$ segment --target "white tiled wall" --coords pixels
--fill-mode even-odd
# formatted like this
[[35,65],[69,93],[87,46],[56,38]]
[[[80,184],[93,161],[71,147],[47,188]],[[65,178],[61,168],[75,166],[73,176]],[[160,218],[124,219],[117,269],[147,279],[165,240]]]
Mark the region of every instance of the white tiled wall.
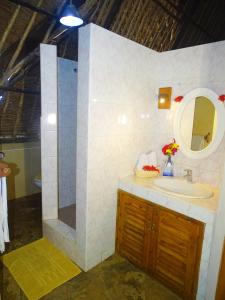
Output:
[[225,164],[224,167],[223,173],[224,173],[223,179],[223,183],[221,188],[220,197],[220,202],[219,209],[218,211],[214,229],[213,232],[213,237],[211,249],[211,255],[209,264],[208,275],[208,279],[206,289],[206,298],[204,299],[209,300],[214,299],[216,291],[217,285],[217,280],[220,267],[222,252],[224,243],[225,231],[225,220],[224,216],[225,208]]
[[[59,220],[58,219],[58,163],[57,117],[57,65],[56,46],[42,44],[40,49],[41,55],[41,101],[42,105],[41,128],[41,139],[42,179],[42,208],[43,230],[43,234],[59,248],[63,251],[83,269],[85,266],[85,242],[86,236],[85,232],[86,228],[84,221],[85,221],[85,211],[80,209],[80,206],[77,210],[78,218],[77,232]],[[70,176],[75,181],[74,173],[76,168],[70,165],[69,170],[69,174],[63,174],[63,178]],[[75,148],[72,142],[72,137],[71,140],[66,142],[65,152],[71,147]],[[70,114],[64,102],[64,106],[61,112]],[[59,101],[64,101],[66,97],[60,97]],[[73,117],[76,124],[76,116],[75,113],[70,119]],[[80,186],[82,181],[78,179],[78,185]],[[77,86],[74,78],[74,88]],[[67,130],[71,126],[65,126]],[[67,153],[64,153],[66,160]],[[69,84],[73,84],[71,80]],[[67,112],[63,111],[64,108]],[[69,120],[67,117],[66,122]],[[66,80],[66,75],[64,79]]]
[[41,145],[41,154],[42,176],[42,214],[43,220],[50,219],[58,219],[58,200],[57,165],[57,59],[56,46],[41,44],[40,48],[41,70]]
[[[156,86],[156,90],[160,87],[171,86],[173,90],[172,98],[181,95],[183,96],[191,90],[199,87],[203,87],[211,89],[219,95],[224,94],[225,71],[225,62],[224,57],[225,41],[221,42],[165,52],[160,54],[160,60],[157,77],[158,83]],[[195,180],[200,182],[212,184],[214,186],[219,186],[221,182],[223,164],[225,157],[225,137],[219,148],[211,155],[208,158],[200,160],[193,160],[186,157],[179,152],[174,158],[177,175],[182,175],[184,169],[189,168],[193,170],[193,175]],[[158,110],[153,108],[151,117],[155,128],[152,138],[155,149],[159,154],[159,162],[161,165],[164,158],[161,152],[162,145],[170,141],[174,137],[173,128],[174,117],[177,109],[179,109],[180,103],[173,102],[171,110]]]
[[90,48],[88,53],[88,45],[80,50],[79,63],[83,71],[79,67],[78,82],[78,147],[77,176],[81,178],[78,174],[83,175],[82,186],[77,183],[77,193],[78,209],[82,205],[86,213],[86,269],[90,268],[114,253],[115,241],[116,196],[118,178],[132,173],[136,159],[140,153],[151,148],[151,124],[150,120],[151,98],[154,102],[155,71],[154,67],[156,60],[157,53],[115,34],[94,25],[90,25],[80,30],[80,44],[84,45],[84,40],[90,37]]
[[76,173],[76,238],[78,251],[76,251],[80,254],[76,257],[76,262],[85,270],[87,270],[86,266],[86,262],[87,220],[87,201],[86,197],[87,193],[87,171],[88,133],[89,99],[89,80],[90,58],[90,26],[86,26],[85,28],[81,28],[79,32],[79,46],[78,51],[79,55],[78,60],[78,77],[77,100],[77,150]]
[[76,124],[77,123],[76,116],[77,76],[77,62],[68,59],[58,58],[58,166],[59,172],[58,176],[59,194],[59,208],[74,204],[76,201],[76,188],[75,184],[76,180]]
[[[78,86],[78,138],[77,171],[78,178],[77,191],[78,211],[84,216],[79,225],[86,224],[84,245],[85,249],[85,269],[89,269],[114,252],[115,234],[116,196],[118,178],[132,173],[138,155],[142,152],[153,150],[157,152],[160,165],[164,158],[161,152],[162,146],[173,138],[173,120],[175,112],[179,105],[173,102],[171,110],[157,110],[157,98],[158,88],[162,86],[173,86],[173,97],[183,95],[192,89],[199,87],[211,88],[219,94],[223,93],[222,76],[224,68],[224,62],[219,63],[224,43],[218,43],[163,53],[157,53],[122,37],[92,24],[80,29],[80,48]],[[221,164],[217,164],[218,157],[224,162],[224,140],[218,150],[206,160],[194,161],[184,157],[180,152],[175,158],[176,172],[181,175],[184,168],[189,167],[193,169],[195,179],[215,185],[220,184],[221,176]],[[212,51],[217,59],[211,56]],[[214,78],[210,72],[216,73]]]
[[[76,218],[76,240],[74,244],[74,259],[86,271],[114,253],[115,237],[116,195],[118,178],[132,173],[137,158],[140,153],[150,150],[155,150],[159,155],[159,163],[162,163],[161,147],[173,138],[172,125],[175,111],[180,105],[174,102],[171,110],[157,110],[157,94],[159,86],[173,86],[173,97],[184,94],[194,88],[199,87],[211,88],[219,94],[223,94],[224,62],[221,58],[225,46],[223,42],[164,53],[160,54],[97,26],[91,24],[80,29],[79,39],[77,125],[76,201],[77,205]],[[42,58],[42,64],[46,64],[50,68],[52,79],[47,78],[47,73],[42,75],[42,79],[48,86],[43,92],[42,98],[47,99],[43,104],[45,113],[42,117],[42,128],[44,143],[42,166],[54,164],[57,152],[54,147],[57,137],[57,133],[55,127],[46,123],[45,119],[49,112],[56,112],[56,104],[50,100],[57,96],[50,91],[54,86],[56,72],[51,63]],[[224,161],[224,140],[216,153],[206,160],[194,161],[184,157],[180,152],[175,159],[177,173],[190,166],[194,171],[195,178],[216,185],[220,182],[221,166]],[[57,192],[57,184],[54,177],[50,177],[52,181],[44,180],[43,187],[45,191],[44,218],[57,218],[56,206]],[[56,60],[55,51],[52,47],[50,56]],[[43,53],[47,50],[43,44]],[[219,158],[222,164],[216,164]]]

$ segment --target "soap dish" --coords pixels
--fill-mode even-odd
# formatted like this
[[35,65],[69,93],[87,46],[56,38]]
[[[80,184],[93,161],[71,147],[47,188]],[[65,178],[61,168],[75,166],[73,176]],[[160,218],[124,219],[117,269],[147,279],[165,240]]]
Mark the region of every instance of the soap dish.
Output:
[[151,171],[139,170],[135,170],[135,175],[138,177],[146,178],[155,177],[159,175],[159,172],[155,171]]

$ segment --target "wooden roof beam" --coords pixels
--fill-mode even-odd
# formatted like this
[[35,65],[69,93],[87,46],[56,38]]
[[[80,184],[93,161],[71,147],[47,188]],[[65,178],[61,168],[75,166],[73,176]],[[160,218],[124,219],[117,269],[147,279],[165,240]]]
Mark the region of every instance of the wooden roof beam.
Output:
[[[35,22],[35,20],[37,16],[37,12],[34,12],[32,15],[32,16],[21,39],[14,53],[12,58],[11,58],[9,63],[7,67],[6,73],[13,67],[21,51],[26,39],[32,28]],[[42,4],[43,0],[39,0],[38,4],[38,8]]]
[[13,131],[13,136],[16,137],[17,131],[17,126],[18,126],[20,122],[23,109],[24,99],[24,94],[23,92],[20,96],[20,98],[18,106],[16,118]]
[[[45,34],[44,39],[43,37],[42,43],[46,43],[53,29],[56,24],[57,20],[53,20],[46,33]],[[67,2],[67,0],[63,0],[60,5],[57,11],[57,15],[60,15],[62,12]]]
[[[17,79],[21,77],[18,74],[22,73],[21,70],[26,70],[27,66],[32,65],[33,61],[34,63],[35,58],[39,58],[39,46],[36,48],[14,66],[11,69],[6,72],[4,72],[4,76],[1,78],[0,79],[0,84],[8,84],[9,82],[13,82],[13,81],[16,77]],[[71,28],[67,27],[69,28],[64,28],[61,32],[53,33],[45,42],[45,43],[54,44],[64,37],[70,30],[71,32]]]
[[132,35],[131,34],[133,30],[135,22],[136,22],[136,19],[138,15],[142,4],[141,1],[134,1],[132,6],[130,10],[130,15],[133,16],[129,23],[128,28],[127,26],[126,31],[125,33],[126,37],[132,39]]
[[3,109],[1,114],[0,123],[0,129],[2,129],[4,122],[4,118],[6,114],[9,103],[9,94],[6,94],[6,98],[4,103],[3,104]]
[[9,22],[7,27],[4,32],[3,36],[0,42],[0,55],[1,53],[3,48],[6,40],[9,34],[10,33],[13,26],[20,11],[21,7],[22,6],[18,6],[14,12],[12,17]]
[[[191,23],[203,33],[209,37],[213,41],[215,41],[216,40],[214,36],[213,36],[200,25],[193,20],[190,16],[186,15],[186,13],[178,10],[177,6],[176,6],[168,0],[166,1],[179,12],[182,13],[182,17],[186,19]],[[182,21],[182,19],[178,17],[174,14],[168,9],[158,0],[152,0],[159,6],[170,16],[176,20],[177,22],[181,23]]]
[[203,33],[212,39],[214,40],[212,41],[216,41],[215,37],[212,35],[200,25],[192,18],[190,14],[188,14],[183,10],[181,10],[169,0],[166,1],[169,3],[170,7],[171,6],[177,10],[177,12],[182,14],[182,18],[183,17],[186,19],[196,27]]
[[136,42],[143,43],[141,42],[142,38],[142,33],[144,25],[146,22],[147,18],[149,18],[149,13],[146,12],[149,12],[149,7],[151,3],[149,1],[145,1],[144,4],[141,9],[142,13],[142,14],[140,13],[138,17],[139,26],[137,26],[134,32],[134,39]]
[[[0,84],[4,85],[7,84],[15,79],[19,79],[20,75],[22,69],[26,69],[29,64],[30,66],[35,59],[35,58],[39,57],[39,46],[38,46],[24,58],[9,70],[6,72],[4,72],[4,74],[0,79]],[[64,26],[60,31],[52,33],[51,34],[52,26],[50,26],[48,31],[46,33],[44,38],[42,42],[45,43],[52,44],[56,44],[66,35],[72,30],[74,30],[73,28],[69,27],[64,28]],[[96,2],[91,0],[86,0],[80,9],[80,12],[84,19],[89,19],[90,15],[92,14],[94,9],[96,5]]]
[[40,93],[41,92],[32,90],[26,89],[20,89],[11,87],[1,86],[0,84],[0,91],[3,90],[1,91],[12,92],[26,94],[40,95]]
[[104,28],[109,29],[110,29],[110,28],[112,24],[124,1],[125,0],[114,0],[114,2],[109,13],[103,26]]
[[59,18],[55,15],[39,7],[34,6],[31,4],[22,0],[8,0],[8,1],[18,5],[22,6],[31,10],[34,12],[46,15],[47,16],[53,18],[57,18],[55,19]]

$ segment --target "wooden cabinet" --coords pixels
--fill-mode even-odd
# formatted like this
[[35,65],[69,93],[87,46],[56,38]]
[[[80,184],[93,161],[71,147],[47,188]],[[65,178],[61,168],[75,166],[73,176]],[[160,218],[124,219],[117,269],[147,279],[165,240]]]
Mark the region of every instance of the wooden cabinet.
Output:
[[222,256],[221,261],[219,274],[218,278],[217,287],[216,296],[216,300],[224,300],[225,298],[225,241],[224,239],[224,243]]
[[196,294],[203,236],[204,228],[204,224],[200,222],[162,207],[140,198],[119,190],[118,196],[117,233],[117,252],[137,266],[148,272],[166,285],[178,294],[184,299],[190,300],[195,299]]
[[140,201],[133,196],[122,192],[121,191],[120,196],[118,216],[117,241],[117,249],[119,253],[123,256],[127,258],[133,263],[138,266],[142,268],[146,266],[148,258],[147,253],[149,246],[149,235],[152,224],[152,219],[153,209],[151,205],[149,205],[142,201]]
[[155,233],[156,237],[154,256],[153,271],[155,276],[184,298],[185,299],[195,299],[199,269],[203,236],[203,231],[204,225],[200,222],[194,220],[166,209],[156,208],[156,212],[157,216],[156,221],[156,229]]

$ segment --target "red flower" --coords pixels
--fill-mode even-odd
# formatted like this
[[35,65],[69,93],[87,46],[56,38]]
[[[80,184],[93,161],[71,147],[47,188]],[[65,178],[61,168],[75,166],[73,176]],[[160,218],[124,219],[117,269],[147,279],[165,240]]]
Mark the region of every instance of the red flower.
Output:
[[225,95],[220,95],[218,99],[223,102],[225,101]]
[[176,150],[178,149],[174,148],[172,150],[173,155],[178,151]]
[[166,155],[166,151],[169,149],[169,145],[165,145],[162,149],[163,154]]
[[146,166],[143,166],[143,170],[146,171],[157,171],[159,173],[160,172],[159,169],[158,170],[155,166],[151,165],[152,166],[148,165],[144,165]]
[[177,145],[175,139],[173,139],[173,142],[164,146],[162,149],[163,154],[165,155],[172,156],[170,155],[175,155],[175,154],[179,148],[179,147],[178,143]]
[[183,96],[179,96],[175,98],[174,101],[177,102],[181,102],[183,98]]

